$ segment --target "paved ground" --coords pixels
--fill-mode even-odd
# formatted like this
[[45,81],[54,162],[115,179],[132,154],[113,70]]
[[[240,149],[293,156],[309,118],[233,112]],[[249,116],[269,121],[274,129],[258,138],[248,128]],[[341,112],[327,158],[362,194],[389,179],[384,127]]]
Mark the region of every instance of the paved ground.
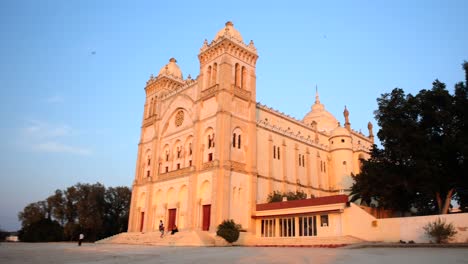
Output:
[[426,264],[435,263],[439,264],[460,263],[468,263],[468,248],[373,248],[351,249],[340,248],[336,249],[322,248],[275,248],[233,247],[200,248],[192,247],[165,247],[98,244],[84,244],[81,248],[73,243],[0,243],[0,263],[10,264],[23,263],[97,263],[101,264],[120,263],[140,263],[144,264],[163,263],[219,263],[223,264],[234,263],[303,263],[326,264],[330,263],[363,264],[377,263],[382,264],[402,264],[407,263],[416,264],[421,263]]

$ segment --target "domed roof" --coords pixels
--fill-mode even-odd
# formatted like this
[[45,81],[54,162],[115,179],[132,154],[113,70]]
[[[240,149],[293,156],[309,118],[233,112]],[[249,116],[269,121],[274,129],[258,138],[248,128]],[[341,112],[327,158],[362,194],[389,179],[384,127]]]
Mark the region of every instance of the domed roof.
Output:
[[229,21],[225,23],[225,27],[223,28],[219,31],[218,32],[215,37],[214,40],[216,40],[221,37],[228,36],[235,39],[240,41],[243,42],[243,39],[241,35],[238,30],[235,29],[233,23],[230,21]]
[[337,127],[333,130],[332,131],[330,137],[341,136],[351,136],[350,131],[343,127],[339,126]]
[[182,73],[179,67],[176,63],[177,62],[176,59],[172,58],[169,61],[169,63],[162,67],[160,71],[159,72],[158,76],[161,75],[171,75],[177,78],[182,79],[183,79]]
[[326,110],[324,105],[320,103],[318,93],[316,93],[316,99],[315,104],[311,107],[311,111],[305,115],[304,119],[303,117],[303,122],[310,126],[314,120],[317,124],[317,130],[320,131],[324,131],[329,132],[333,130],[338,127],[338,121],[331,113]]

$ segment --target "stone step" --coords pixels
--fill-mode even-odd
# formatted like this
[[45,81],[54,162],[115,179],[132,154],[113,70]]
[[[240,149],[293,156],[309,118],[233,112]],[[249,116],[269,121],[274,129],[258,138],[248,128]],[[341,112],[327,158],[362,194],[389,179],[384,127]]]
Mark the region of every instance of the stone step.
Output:
[[150,245],[173,246],[214,246],[214,241],[213,234],[209,234],[208,232],[200,231],[182,231],[172,235],[166,234],[161,238],[159,232],[147,232],[143,233],[137,232],[131,232],[123,233],[95,242],[97,243],[124,244],[141,244]]
[[[202,231],[182,231],[173,235],[167,234],[161,239],[159,232],[151,232],[141,233],[137,232],[127,233],[123,233],[95,242],[98,243],[127,244],[142,244],[147,245],[170,246],[222,246],[229,245],[223,239],[218,237],[213,233]],[[232,245],[245,246],[334,246],[339,246],[366,242],[362,240],[351,236],[310,237],[271,237],[273,238],[257,237],[253,233],[241,232],[239,239]]]

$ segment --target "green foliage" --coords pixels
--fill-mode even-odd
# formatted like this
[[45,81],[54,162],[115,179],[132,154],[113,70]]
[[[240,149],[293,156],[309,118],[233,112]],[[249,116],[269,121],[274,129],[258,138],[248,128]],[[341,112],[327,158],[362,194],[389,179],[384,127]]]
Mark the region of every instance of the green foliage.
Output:
[[41,230],[36,230],[31,227],[37,227],[37,223],[45,219],[56,221],[62,229],[61,239],[66,240],[76,240],[80,233],[85,233],[85,240],[92,241],[100,239],[125,231],[127,227],[131,195],[130,189],[126,187],[111,187],[106,189],[102,184],[83,184],[79,183],[64,190],[56,190],[54,194],[48,197],[46,200],[30,204],[18,215],[19,219],[22,223],[23,234],[31,240],[46,238],[41,234]]
[[10,233],[0,228],[0,241],[4,241],[5,240],[7,236],[9,236]]
[[241,225],[237,224],[232,219],[230,220],[224,220],[217,228],[217,232],[215,233],[219,236],[224,238],[227,242],[232,243],[238,240],[241,228],[242,228]]
[[[352,187],[352,202],[360,199],[367,204],[376,203],[383,208],[405,211],[416,208],[419,214],[447,213],[451,201],[454,197],[462,206],[466,204],[468,210],[468,167],[466,163],[468,159],[468,95],[468,86],[462,82],[456,84],[454,94],[450,94],[446,89],[445,84],[436,79],[431,90],[421,90],[417,95],[407,94],[401,89],[396,88],[390,93],[384,94],[377,100],[379,109],[375,111],[375,116],[381,129],[377,134],[384,149],[373,148],[370,159],[363,162],[361,174],[354,176],[355,183]],[[468,77],[468,65],[465,61],[463,65]]]
[[274,191],[274,192],[268,195],[267,200],[268,203],[277,202],[281,202],[283,199],[283,197],[287,197],[288,202],[289,201],[294,200],[298,200],[307,199],[307,195],[305,192],[301,191],[291,192],[293,191],[286,192],[286,193],[278,191]]
[[457,234],[457,232],[452,224],[452,223],[447,224],[446,221],[439,218],[438,217],[435,221],[431,222],[430,222],[425,226],[422,228],[424,229],[426,234],[434,239],[436,243],[444,243],[448,242],[451,238]]
[[24,242],[54,242],[63,240],[63,227],[56,221],[49,219],[45,218],[31,224],[21,229],[18,234],[20,240]]

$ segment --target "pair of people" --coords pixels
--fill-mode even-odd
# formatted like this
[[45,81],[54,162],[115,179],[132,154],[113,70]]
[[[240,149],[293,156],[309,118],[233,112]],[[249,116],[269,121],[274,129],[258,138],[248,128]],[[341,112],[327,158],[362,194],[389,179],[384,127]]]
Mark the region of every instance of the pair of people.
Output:
[[[159,229],[159,230],[161,233],[160,237],[162,238],[164,235],[164,225],[162,221],[163,220],[160,220]],[[174,235],[177,231],[178,233],[178,229],[176,225],[174,225],[173,229],[171,231],[171,235]]]

